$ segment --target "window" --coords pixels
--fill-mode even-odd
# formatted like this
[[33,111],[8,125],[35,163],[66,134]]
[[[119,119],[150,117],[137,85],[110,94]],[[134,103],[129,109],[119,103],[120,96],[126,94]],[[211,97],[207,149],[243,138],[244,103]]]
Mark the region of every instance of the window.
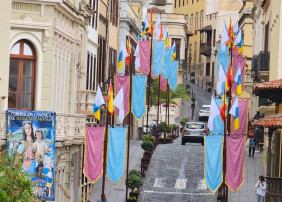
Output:
[[192,5],[194,2],[194,0],[192,0]]
[[204,27],[203,26],[203,10],[201,10],[200,15],[200,28]]
[[213,32],[213,48],[215,46],[216,38],[216,29],[214,29]]
[[194,64],[196,64],[197,48],[197,42],[195,42],[194,45]]
[[206,76],[210,76],[210,63],[206,63]]
[[98,57],[97,74],[97,83],[101,85],[101,83],[104,83],[105,79],[105,71],[106,67],[105,66],[105,62],[104,58],[106,58],[106,42],[104,37],[100,35],[98,37],[99,46],[98,49]]
[[212,14],[210,14],[210,19],[211,21]]
[[176,8],[176,4],[177,0],[175,0],[174,3],[174,8]]
[[189,0],[187,0],[187,7],[188,5]]
[[196,12],[195,17],[195,30],[199,29],[198,28],[198,12]]
[[117,65],[116,63],[117,61],[117,51],[115,49],[111,48],[109,48],[109,74],[108,76],[112,78],[114,77],[112,76],[116,73],[116,69]]
[[180,8],[181,1],[182,0],[179,0],[179,6]]
[[193,14],[191,14],[190,23],[190,32],[193,32]]
[[16,43],[11,50],[10,55],[9,83],[8,96],[8,109],[29,110],[33,110],[34,108],[35,79],[35,62],[36,58],[34,48],[29,42],[25,40],[21,40]]
[[184,5],[185,0],[183,0],[183,7]]
[[91,28],[93,28],[97,29],[97,12],[98,4],[98,0],[89,0],[89,5],[92,10],[95,11],[95,12],[91,18],[89,18],[89,25],[93,27]]
[[119,4],[118,6],[118,0],[111,0],[111,4],[110,9],[111,12],[110,17],[110,22],[111,22],[113,26],[117,26],[118,24],[118,14],[119,6],[118,8]]
[[268,47],[269,37],[269,22],[268,22],[265,27],[265,38],[264,47],[264,51],[268,51]]
[[95,90],[96,82],[95,84],[96,78],[95,79],[96,75],[96,56],[89,52],[88,51],[87,58],[87,70],[86,85],[86,89],[89,90]]

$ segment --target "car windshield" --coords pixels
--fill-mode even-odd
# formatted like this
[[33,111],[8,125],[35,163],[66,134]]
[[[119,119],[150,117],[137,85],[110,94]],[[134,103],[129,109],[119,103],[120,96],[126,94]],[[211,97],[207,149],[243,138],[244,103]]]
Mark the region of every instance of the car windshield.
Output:
[[204,125],[203,124],[199,124],[193,123],[195,124],[187,124],[187,128],[192,129],[204,129]]
[[202,110],[210,111],[210,107],[203,107]]

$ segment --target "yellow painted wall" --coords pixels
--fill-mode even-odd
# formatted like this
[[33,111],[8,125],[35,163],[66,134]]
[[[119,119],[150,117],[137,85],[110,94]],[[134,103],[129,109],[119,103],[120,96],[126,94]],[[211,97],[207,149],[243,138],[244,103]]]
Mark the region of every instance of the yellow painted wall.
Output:
[[271,1],[271,5],[272,4],[270,9],[272,9],[270,15],[269,21],[270,33],[269,37],[270,41],[269,47],[270,47],[270,58],[269,81],[278,79],[278,68],[282,68],[280,67],[278,67],[279,47],[280,24],[279,22],[280,17],[280,7],[281,1]]
[[[189,44],[192,44],[191,49],[191,58],[192,56],[191,64],[198,64],[199,62],[199,56],[200,38],[200,32],[197,32],[197,34],[195,34],[195,17],[197,11],[198,13],[198,29],[200,29],[200,13],[202,9],[203,11],[203,25],[204,27],[205,15],[205,0],[194,0],[188,0],[188,6],[187,4],[187,0],[184,1],[184,7],[183,4],[183,0],[178,0],[176,0],[176,5],[172,5],[174,6],[174,13],[183,14],[188,16],[188,18],[187,31],[190,32],[190,25],[191,14],[193,14],[193,30],[192,32],[194,35],[189,38]],[[194,46],[195,42],[197,42],[197,46],[196,63],[194,63]],[[188,54],[187,59],[189,55],[189,48],[187,54]],[[179,5],[179,1],[180,1],[180,8]],[[193,5],[192,2],[192,1],[193,1]]]
[[4,17],[0,18],[1,35],[0,42],[1,40],[0,53],[1,51],[0,58],[1,63],[0,68],[0,96],[7,97],[8,95],[8,88],[9,68],[9,63],[10,43],[10,30],[11,10],[11,0],[6,0],[1,3],[0,10],[1,15],[6,17]]

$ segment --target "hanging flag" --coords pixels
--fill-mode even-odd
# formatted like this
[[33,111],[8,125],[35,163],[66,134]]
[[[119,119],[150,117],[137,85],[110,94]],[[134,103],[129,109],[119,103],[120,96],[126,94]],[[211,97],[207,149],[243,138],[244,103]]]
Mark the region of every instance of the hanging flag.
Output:
[[140,66],[140,61],[139,46],[139,40],[138,40],[136,49],[134,54],[135,58],[135,69],[138,69]]
[[[244,83],[245,75],[245,65],[246,59],[245,55],[243,58],[241,54],[237,55],[234,55],[233,58],[233,73],[238,72],[238,69],[240,65],[241,71],[241,77],[242,89],[242,93],[244,90],[244,85],[245,81]],[[234,81],[233,81],[232,86],[233,93],[234,92],[238,91],[237,90],[237,83]],[[233,80],[236,80],[235,79],[236,74],[233,74]],[[237,49],[236,47],[235,50]]]
[[127,54],[128,56],[126,58],[126,65],[129,65],[130,63],[130,52],[131,54],[130,45],[130,41],[129,36],[127,41],[126,48]]
[[171,50],[170,48],[166,48],[165,51],[164,56],[164,60],[162,74],[165,79],[168,79],[169,75],[170,77],[171,67],[171,63],[172,59],[171,54]]
[[227,96],[225,90],[224,92],[221,104],[220,113],[220,115],[223,122],[224,120],[226,115],[227,105]]
[[152,10],[151,12],[149,26],[149,34],[152,35],[153,35],[153,27],[152,14]]
[[146,101],[146,89],[147,77],[146,75],[142,76],[143,75],[133,75],[132,78],[132,113],[135,117],[138,120],[142,118],[145,113]]
[[159,77],[160,81],[160,87],[161,91],[164,91],[162,92],[166,91],[167,87],[167,81],[163,76],[161,73]]
[[[233,48],[234,44],[234,34],[231,21],[231,17],[230,20],[228,31],[229,41],[228,40],[227,44],[230,48]],[[232,43],[232,47],[231,46]]]
[[228,67],[229,67],[231,55],[230,57],[229,53],[229,49],[227,46],[225,52],[222,52],[221,50],[221,46],[218,46],[217,64],[217,79],[219,74],[220,68],[220,64],[222,64],[224,71],[226,74],[228,71]]
[[221,135],[211,135],[209,136],[204,136],[204,144],[205,150],[204,148],[205,156],[205,171],[204,169],[205,180],[208,187],[212,193],[215,193],[222,183],[223,181],[223,168],[222,164],[223,160],[223,136]]
[[229,40],[228,32],[226,26],[225,22],[224,20],[223,31],[221,39],[221,49],[224,53],[225,52],[226,46],[226,44]]
[[168,83],[170,87],[173,91],[175,91],[177,87],[177,83],[178,69],[178,61],[172,61],[171,69],[171,73],[169,77]]
[[93,107],[94,118],[98,119],[100,122],[100,106],[104,104],[105,104],[99,85],[98,86],[98,87],[95,100]]
[[245,145],[245,140],[244,142],[245,136],[243,135],[232,135],[226,137],[226,177],[225,181],[228,187],[234,192],[238,191],[239,188],[243,185],[244,181],[244,165]]
[[172,57],[172,60],[175,60],[176,58],[176,46],[174,41],[172,48],[171,47],[172,53],[171,52]]
[[153,39],[158,40],[159,40],[160,34],[161,34],[160,25],[161,24],[160,21],[160,14],[155,24],[155,28],[154,26],[155,30],[155,38]]
[[139,67],[140,72],[144,75],[148,74],[150,69],[149,70],[150,64],[150,42],[149,40],[145,40],[143,41],[139,41],[140,64],[140,69]]
[[237,45],[235,46],[239,45],[240,42],[241,44],[242,39],[242,35],[241,30],[240,30],[236,37],[234,41],[234,45]]
[[114,108],[113,105],[113,94],[112,83],[110,79],[110,86],[107,97],[108,108],[108,112],[109,111],[112,116],[114,111],[113,108]]
[[148,19],[146,15],[144,15],[144,20],[142,28],[142,37],[144,38],[146,33],[146,29],[149,28],[149,23]]
[[[126,117],[129,112],[129,101],[130,83],[130,77],[129,75],[119,74],[115,74],[114,79],[115,83],[114,88],[115,86],[114,92],[117,97],[117,93],[121,90],[119,89],[123,88],[123,92],[124,110],[124,117]],[[118,116],[119,114],[119,108],[115,108],[115,112]]]
[[237,95],[241,95],[242,91],[242,81],[241,74],[241,70],[240,63],[235,77],[234,80],[237,84],[237,90],[236,88]]
[[127,132],[127,128],[117,127],[113,128],[112,127],[108,128],[109,133],[108,136],[108,141],[107,162],[107,176],[108,178],[114,185],[118,183],[120,179],[124,176],[125,171],[126,153],[126,146]]
[[105,129],[104,125],[103,127],[98,126],[96,127],[92,127],[86,126],[86,131],[84,149],[84,165],[83,172],[88,179],[92,184],[96,182],[102,175],[103,159],[103,149],[104,141],[103,143],[104,137]]
[[231,66],[231,62],[229,65],[228,71],[226,76],[227,80],[225,83],[225,87],[227,91],[229,91],[231,87],[232,83],[232,70],[233,68]]
[[239,115],[239,125],[240,127],[238,129],[234,130],[234,121],[235,120],[231,119],[231,134],[245,135],[247,134],[247,130],[248,114],[248,101],[247,99],[243,99],[238,101]]
[[161,22],[160,31],[160,35],[158,40],[162,40],[163,38],[163,33],[164,35],[163,31],[163,27]]
[[118,65],[119,69],[122,69],[122,63],[124,58],[128,57],[128,55],[123,43],[124,42],[121,42],[119,56],[118,61]]
[[208,121],[208,127],[211,132],[213,129],[214,122],[214,118],[219,115],[220,115],[220,111],[215,99],[214,96],[212,96],[211,101],[210,113]]
[[113,102],[113,105],[117,108],[119,109],[119,115],[118,117],[120,122],[122,123],[125,116],[124,115],[124,98],[123,93],[124,95],[123,88],[122,86],[115,98]]
[[167,25],[163,35],[165,39],[165,45],[167,49],[169,46],[169,39],[168,32],[168,28]]
[[229,114],[233,115],[234,119],[233,126],[234,130],[240,129],[239,128],[239,107],[238,96],[236,96],[236,97],[231,108],[229,112]]
[[237,34],[238,34],[239,28],[238,19],[234,27],[233,32]]
[[[211,130],[212,134],[216,134],[223,135],[224,133],[224,122],[221,118],[221,114],[216,116],[215,116],[213,120],[213,128],[212,132]],[[219,106],[221,106],[222,102],[222,99],[218,98],[216,98],[216,104]]]
[[217,93],[221,95],[223,92],[223,83],[224,85],[227,80],[227,78],[224,71],[222,64],[220,64],[219,74],[217,80],[217,88],[216,86]]
[[163,67],[164,55],[165,46],[165,42],[161,40],[161,41],[154,40],[153,43],[153,51],[152,68],[152,73],[153,73],[155,77],[159,76],[159,75],[162,71]]

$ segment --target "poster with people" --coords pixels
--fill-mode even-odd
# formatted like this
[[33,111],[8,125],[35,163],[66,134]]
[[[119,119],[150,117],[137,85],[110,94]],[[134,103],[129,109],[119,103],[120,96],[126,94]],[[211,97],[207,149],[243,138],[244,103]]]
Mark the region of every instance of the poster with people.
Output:
[[56,116],[55,112],[37,111],[7,110],[7,145],[9,154],[14,153],[23,159],[22,165],[22,169],[27,172],[32,183],[33,189],[33,193],[39,198],[49,201],[55,200],[54,185],[55,152],[55,136]]

